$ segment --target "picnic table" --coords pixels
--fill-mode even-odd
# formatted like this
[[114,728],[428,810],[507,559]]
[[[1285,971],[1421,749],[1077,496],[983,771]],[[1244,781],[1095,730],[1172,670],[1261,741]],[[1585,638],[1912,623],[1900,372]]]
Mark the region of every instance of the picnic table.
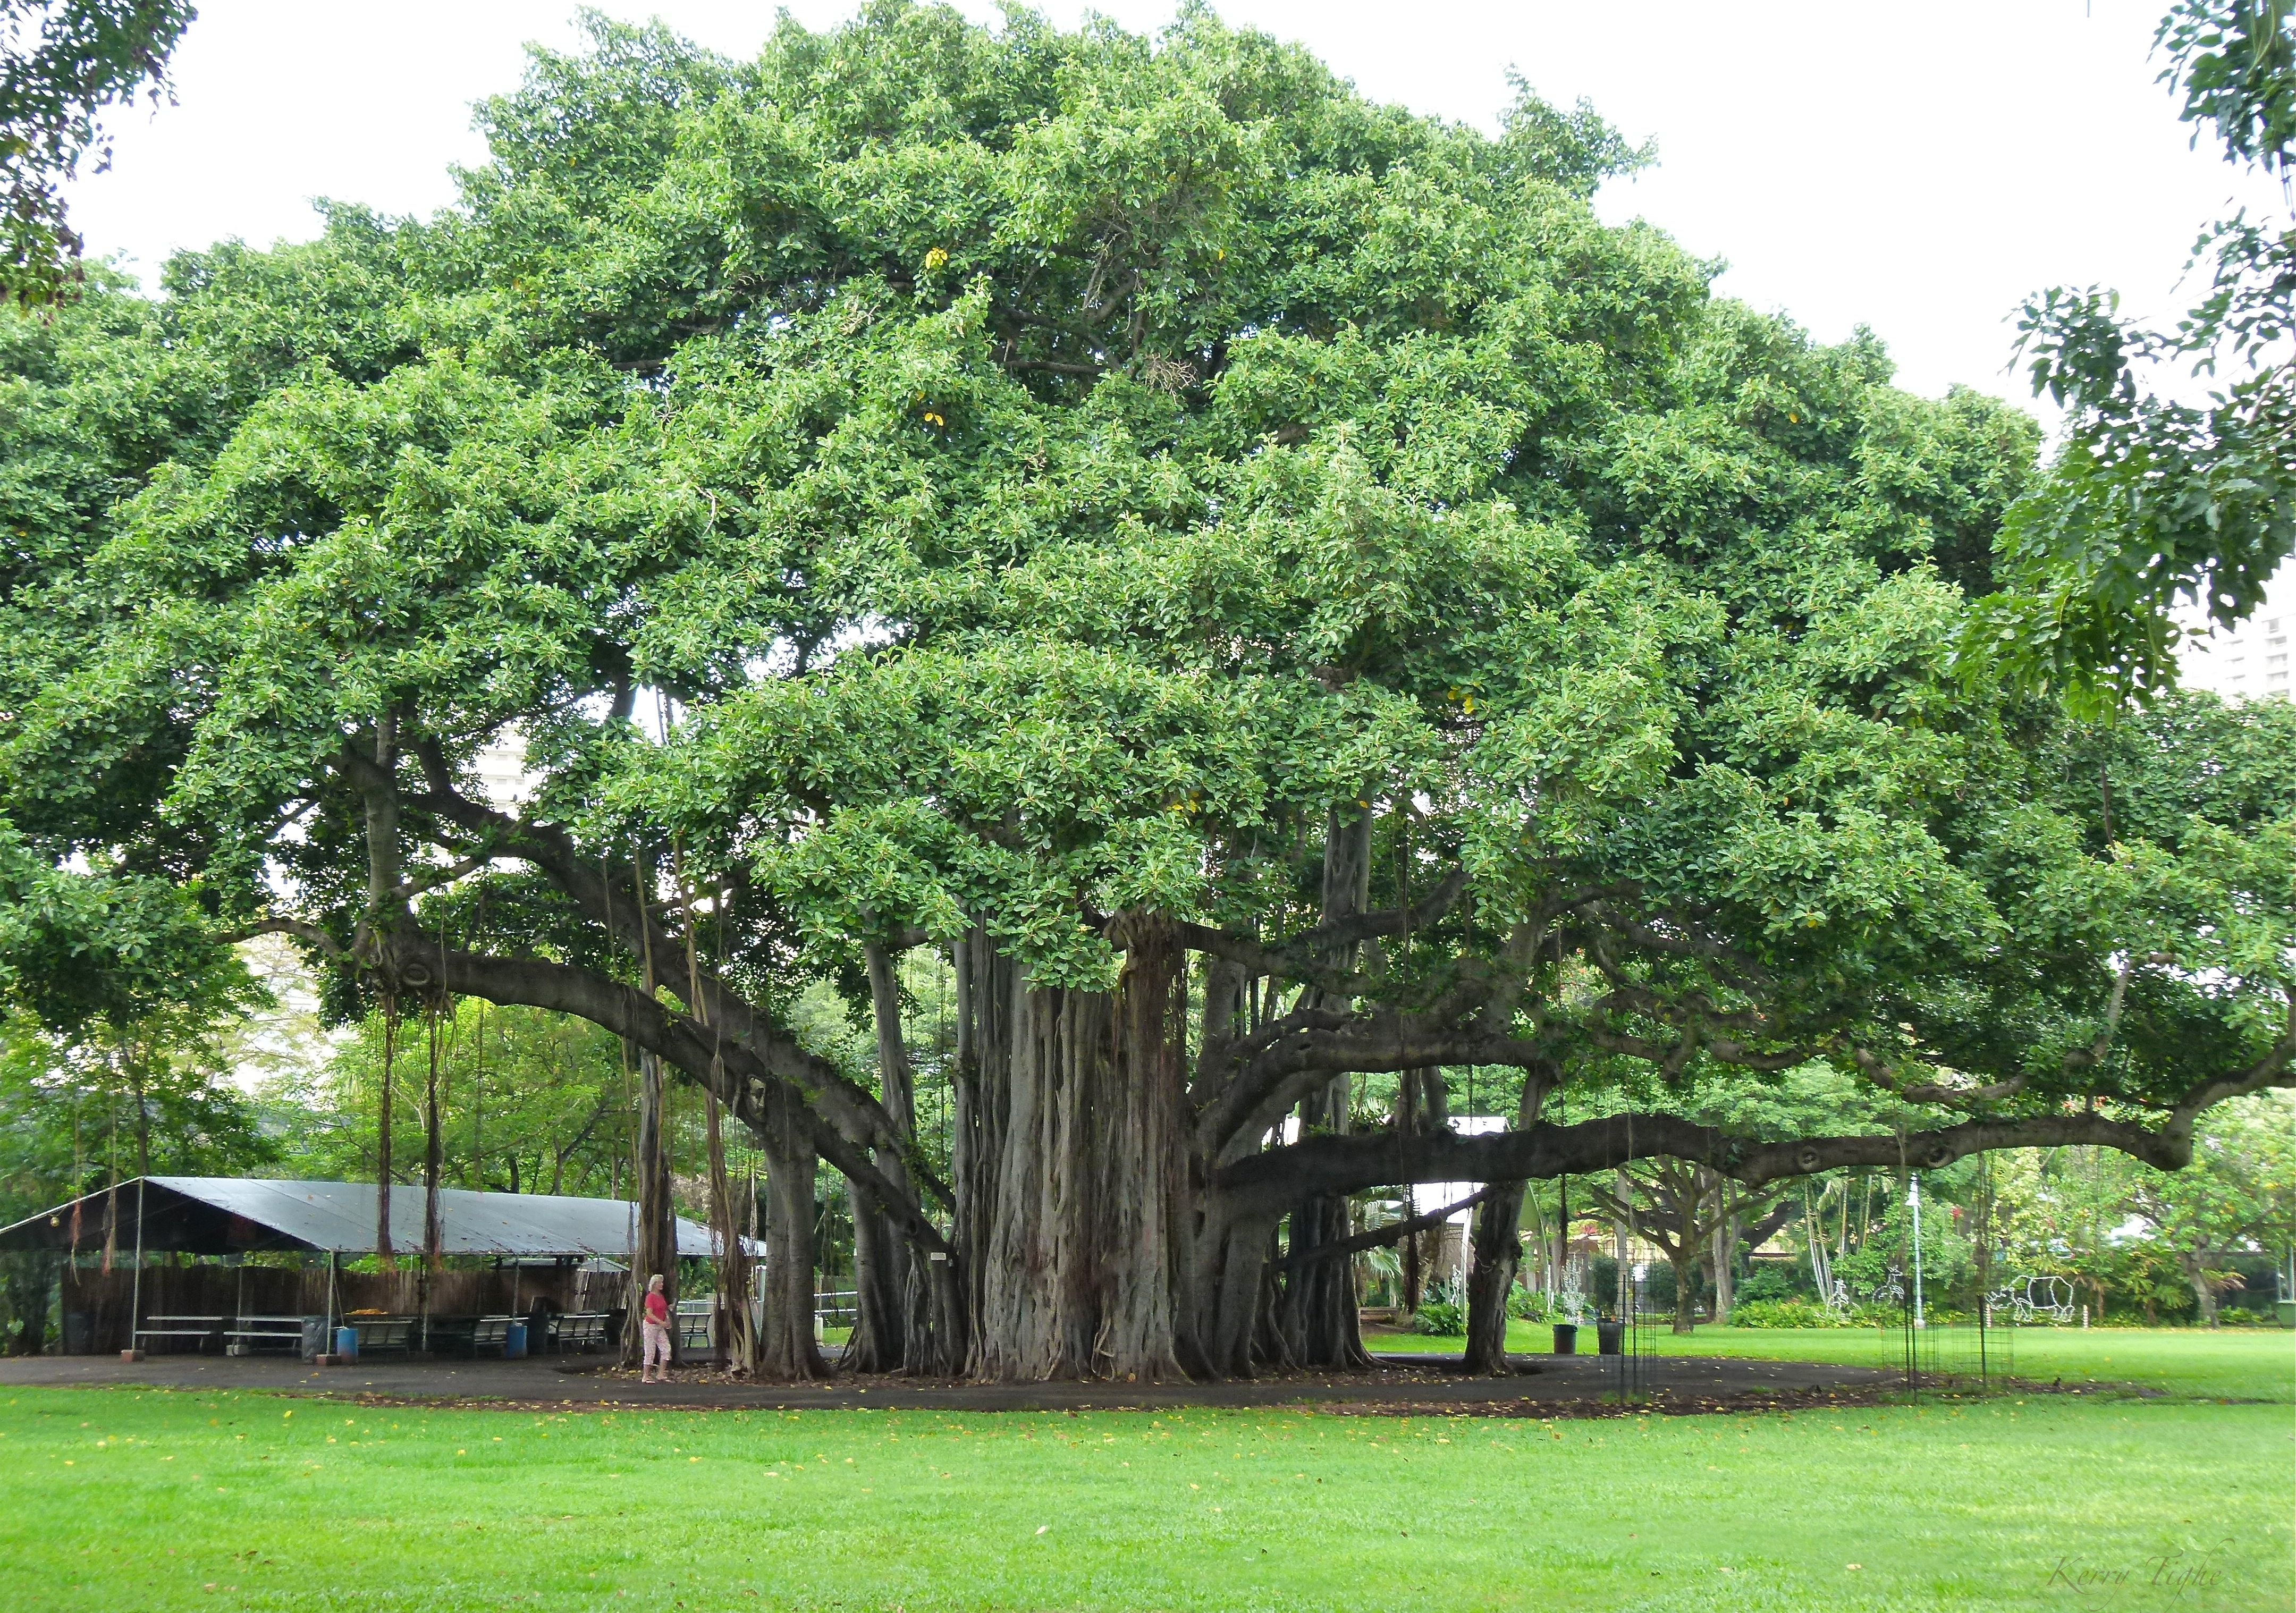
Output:
[[184,1347],[186,1340],[193,1341],[188,1347],[203,1353],[207,1346],[221,1331],[226,1319],[219,1315],[153,1315],[147,1318],[149,1325],[135,1329],[133,1334],[134,1347],[144,1348],[145,1339],[167,1341],[163,1347]]

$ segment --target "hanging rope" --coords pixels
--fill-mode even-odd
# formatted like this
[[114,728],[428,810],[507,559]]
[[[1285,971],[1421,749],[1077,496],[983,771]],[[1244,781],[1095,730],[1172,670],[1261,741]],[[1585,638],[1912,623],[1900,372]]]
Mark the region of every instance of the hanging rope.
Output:
[[443,1158],[443,1136],[441,1127],[441,1013],[451,1013],[453,1001],[448,987],[447,916],[442,907],[439,936],[439,983],[428,1003],[429,1058],[425,1093],[425,1142],[424,1173],[425,1203],[423,1290],[426,1316],[431,1283],[441,1268],[443,1235],[439,1201]]
[[[465,1183],[473,1190],[484,1191],[482,1149],[483,1107],[488,1060],[488,998],[477,997],[474,1033],[476,1042],[473,1077],[473,1101],[472,1155]],[[482,883],[479,890],[473,944],[483,944],[486,889]]]
[[[714,1023],[703,994],[698,960],[697,923],[680,843],[673,841],[672,858],[683,919],[688,977],[687,1004],[697,1022],[712,1032],[712,1059],[705,1093],[706,1140],[711,1197],[711,1218],[717,1248],[718,1331],[729,1368],[737,1375],[747,1375],[754,1367],[755,1353],[748,1300],[749,1270],[725,1159],[720,1090],[725,1079],[722,1028]],[[719,939],[723,946],[722,913]]]
[[395,992],[386,989],[382,1000],[384,1013],[384,1054],[378,1112],[377,1213],[376,1235],[377,1254],[386,1270],[395,1270],[395,1257],[390,1232],[390,1196],[392,1171],[392,1119],[398,1006]]

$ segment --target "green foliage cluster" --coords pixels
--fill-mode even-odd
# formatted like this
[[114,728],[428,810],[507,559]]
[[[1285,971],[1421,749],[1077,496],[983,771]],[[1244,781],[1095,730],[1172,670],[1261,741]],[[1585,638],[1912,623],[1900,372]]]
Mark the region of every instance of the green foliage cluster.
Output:
[[164,94],[165,62],[196,12],[185,0],[5,0],[0,6],[0,291],[24,307],[50,303],[64,291],[73,276],[82,242],[69,225],[59,189],[92,154],[96,173],[109,167],[112,147],[98,119],[107,106],[132,102],[146,87],[155,102]]
[[[2028,301],[2019,323],[2034,388],[2066,410],[2070,432],[2046,479],[2010,509],[2001,540],[2005,590],[1972,619],[1967,636],[1970,663],[2069,691],[2084,708],[2153,696],[2174,682],[2177,605],[2194,606],[2206,626],[2234,625],[2255,610],[2270,578],[2296,546],[2296,214],[2276,222],[2241,213],[2210,225],[2194,246],[2192,268],[2206,272],[2208,294],[2170,331],[2145,330],[2121,316],[2116,292],[2056,287]],[[2184,94],[2183,119],[2222,144],[2227,161],[2278,177],[2287,197],[2296,140],[2296,8],[2286,0],[2177,0],[2156,32],[2165,84]],[[2202,405],[2177,403],[2150,389],[2146,373],[2169,363],[2230,379]]]
[[[630,1170],[630,1077],[616,1039],[578,1018],[463,1000],[434,1028],[426,1016],[410,1015],[390,1028],[379,1011],[365,1016],[323,1068],[295,1070],[261,1094],[287,1174],[316,1180],[373,1181],[378,1168],[377,1131],[388,1051],[394,1118],[403,1137],[421,1135],[436,1035],[443,1185],[483,1191],[620,1197]],[[401,1146],[394,1151],[393,1179],[420,1184],[425,1169],[422,1152]],[[677,1151],[687,1159],[697,1157],[690,1142]]]
[[1409,1325],[1413,1332],[1439,1337],[1464,1337],[1467,1332],[1465,1306],[1456,1303],[1434,1300],[1422,1304],[1412,1314]]
[[[1641,159],[1595,117],[1520,97],[1496,137],[1369,102],[1307,54],[1192,10],[1158,39],[884,1],[822,34],[784,20],[749,63],[601,20],[585,53],[535,55],[525,86],[480,109],[489,148],[454,208],[419,222],[336,209],[316,242],[179,258],[154,302],[103,282],[50,319],[8,321],[0,390],[0,747],[14,991],[59,1026],[135,998],[137,961],[212,935],[281,927],[332,974],[332,1011],[357,1019],[385,991],[473,990],[605,1016],[647,972],[680,1001],[705,966],[746,1018],[668,1017],[696,1077],[715,1035],[805,1099],[822,1139],[880,1150],[894,1128],[841,1059],[803,1045],[810,993],[866,1003],[862,951],[979,935],[1038,987],[1106,989],[1121,978],[1114,916],[1164,914],[1200,957],[1250,962],[1248,1027],[1298,1029],[1192,1074],[1206,1166],[1226,1166],[1337,1071],[1489,1065],[1559,1083],[1549,1119],[1659,1113],[1783,1144],[1852,1108],[1871,1126],[1973,1114],[2004,1143],[2094,1127],[2172,1155],[2209,1102],[2284,1079],[2296,1048],[2296,709],[2177,700],[2101,729],[2048,696],[1964,675],[1972,596],[1998,592],[1994,537],[2033,488],[2033,422],[1976,393],[1909,397],[1870,334],[1835,346],[1710,292],[1710,270],[1648,226],[1603,225],[1592,192]],[[1343,945],[1316,935],[1350,834],[1366,868],[1349,905],[1386,915]],[[486,782],[505,752],[527,775],[515,804]],[[628,923],[641,891],[675,946]]]

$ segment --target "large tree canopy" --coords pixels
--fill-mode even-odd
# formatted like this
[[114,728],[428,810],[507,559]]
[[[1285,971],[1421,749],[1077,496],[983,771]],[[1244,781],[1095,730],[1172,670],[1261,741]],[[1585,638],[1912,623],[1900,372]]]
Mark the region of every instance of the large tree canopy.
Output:
[[[222,934],[286,930],[353,996],[464,995],[580,1014],[721,1095],[808,1199],[816,1150],[850,1177],[866,1213],[868,1358],[993,1374],[1228,1372],[1350,1354],[1344,1193],[1414,1180],[1513,1183],[1664,1154],[1754,1185],[1847,1164],[1922,1168],[1989,1147],[2088,1142],[2173,1168],[2210,1103],[2287,1080],[2296,1049],[2296,712],[2189,702],[2100,732],[2032,696],[1965,688],[1949,663],[2037,446],[2030,422],[1983,397],[1908,397],[1868,336],[1833,348],[1709,292],[1708,269],[1649,228],[1600,224],[1593,190],[1642,159],[1592,115],[1520,98],[1497,138],[1365,102],[1306,54],[1193,12],[1160,40],[887,4],[825,35],[784,23],[750,65],[603,22],[587,54],[537,54],[524,88],[482,109],[493,151],[455,209],[422,224],[339,211],[315,244],[179,258],[157,303],[111,290],[9,334],[0,608],[0,768],[18,844],[54,867],[173,886]],[[1927,1120],[1867,1135],[1792,1135],[1693,1124],[1669,1093],[1769,1082],[1823,1058]],[[931,943],[956,965],[960,1071],[949,1170],[916,1146],[894,960]],[[874,1085],[795,1034],[795,997],[826,978],[876,1014]],[[1442,1069],[1523,1071],[1515,1126],[1468,1139],[1442,1125]],[[1380,1131],[1351,1131],[1347,1077],[1412,1071],[1416,1099]],[[1613,1118],[1548,1124],[1550,1093],[1621,1093]],[[508,745],[525,760],[518,799],[480,786],[480,757]],[[776,1192],[776,1262],[807,1261],[805,1219]],[[810,1318],[790,1315],[768,1364],[808,1371]]]

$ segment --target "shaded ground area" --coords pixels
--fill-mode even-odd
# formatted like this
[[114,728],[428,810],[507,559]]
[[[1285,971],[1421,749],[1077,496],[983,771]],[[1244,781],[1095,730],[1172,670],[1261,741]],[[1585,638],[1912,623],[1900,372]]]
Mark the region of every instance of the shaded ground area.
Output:
[[[744,1383],[703,1369],[685,1369],[669,1384],[641,1384],[634,1371],[590,1361],[394,1361],[320,1370],[291,1359],[176,1355],[128,1363],[109,1356],[45,1357],[0,1362],[0,1385],[258,1390],[334,1397],[701,1409],[896,1409],[996,1412],[1210,1406],[1234,1407],[1311,1405],[1365,1412],[1414,1410],[1522,1413],[1546,1408],[1595,1409],[1619,1388],[1614,1359],[1588,1356],[1516,1357],[1516,1371],[1507,1377],[1470,1377],[1445,1356],[1389,1356],[1382,1369],[1362,1373],[1292,1375],[1218,1384],[1082,1382],[989,1385],[889,1378],[840,1378],[811,1387]],[[1689,1410],[1727,1409],[1825,1395],[1865,1396],[1892,1387],[1894,1375],[1876,1369],[1821,1363],[1734,1359],[1682,1359],[1663,1361],[1649,1385],[1653,1403]]]

